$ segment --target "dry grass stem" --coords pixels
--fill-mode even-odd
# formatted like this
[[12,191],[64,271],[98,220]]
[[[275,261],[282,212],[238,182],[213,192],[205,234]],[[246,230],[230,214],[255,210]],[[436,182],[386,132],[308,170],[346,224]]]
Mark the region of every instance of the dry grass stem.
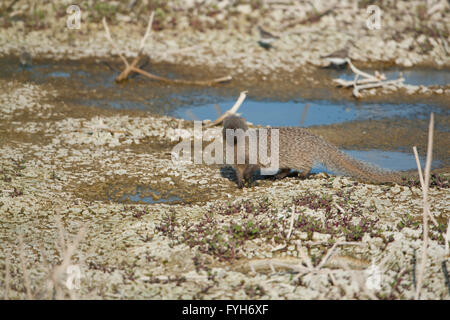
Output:
[[295,210],[295,206],[292,206],[292,212],[290,221],[290,225],[287,236],[287,240],[285,241],[289,241],[290,237],[291,236],[294,224],[294,222],[296,215]]
[[23,239],[22,235],[21,234],[18,236],[19,240],[19,251],[21,266],[24,278],[24,282],[26,290],[27,299],[32,301],[33,297],[31,289],[31,285],[29,277],[27,268],[26,267],[24,246]]
[[[423,280],[426,266],[427,258],[428,236],[428,218],[430,215],[428,197],[428,192],[430,179],[430,175],[432,159],[433,140],[434,122],[434,115],[435,114],[431,113],[430,118],[428,134],[427,159],[426,157],[424,184],[422,185],[423,201],[423,236],[422,257],[421,262],[419,268],[419,274],[417,278],[417,286],[415,296],[416,300],[420,299],[421,291],[423,284]],[[419,172],[421,169],[416,148],[413,148],[414,152],[418,166]]]
[[[348,57],[346,60],[350,68],[355,75],[354,80],[350,81],[345,80],[341,79],[334,79],[333,81],[337,83],[339,86],[347,88],[349,87],[353,87],[353,96],[357,98],[361,97],[360,91],[373,88],[381,87],[402,85],[405,79],[401,75],[398,79],[392,80],[386,80],[385,75],[377,72],[373,75],[362,71],[355,67]],[[360,76],[365,79],[359,80],[359,79]]]

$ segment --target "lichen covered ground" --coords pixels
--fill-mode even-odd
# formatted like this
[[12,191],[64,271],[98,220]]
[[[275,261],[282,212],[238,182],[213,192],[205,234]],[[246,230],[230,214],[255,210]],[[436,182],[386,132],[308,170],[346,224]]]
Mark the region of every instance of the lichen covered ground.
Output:
[[[422,253],[422,193],[416,182],[403,185],[375,185],[360,183],[346,177],[319,174],[304,180],[296,176],[277,181],[259,178],[254,186],[237,190],[233,169],[216,165],[173,163],[171,152],[185,129],[192,130],[192,122],[157,115],[147,111],[101,109],[72,102],[74,96],[97,95],[53,82],[26,81],[19,73],[0,80],[0,294],[4,298],[164,299],[414,299]],[[153,63],[168,63],[193,72],[189,76],[232,74],[236,92],[252,87],[263,98],[283,91],[286,97],[297,94],[296,87],[306,88],[306,98],[323,90],[332,99],[350,99],[350,94],[335,88],[329,79],[318,77],[315,65],[321,65],[320,56],[340,48],[347,38],[353,38],[359,47],[351,55],[362,66],[408,66],[450,67],[444,39],[448,39],[448,8],[423,17],[422,1],[385,1],[383,21],[389,25],[382,32],[365,29],[365,3],[343,2],[331,15],[315,16],[308,4],[272,7],[262,1],[234,4],[229,1],[210,1],[204,6],[191,6],[195,1],[168,1],[156,15],[155,33],[143,52],[151,56]],[[133,56],[145,27],[150,9],[155,9],[153,1],[138,1],[137,7],[128,10],[124,3],[86,1],[81,4],[85,14],[81,30],[64,31],[60,26],[65,23],[65,3],[42,2],[33,12],[25,1],[0,18],[0,53],[3,59],[16,59],[22,45],[37,59],[88,59],[110,60],[111,48],[105,40],[100,20],[102,15],[108,14],[113,35],[127,56]],[[445,166],[433,180],[429,194],[431,211],[437,223],[430,223],[429,242],[421,299],[449,299],[448,262],[444,237],[449,222],[448,133],[448,85],[438,86],[377,90],[368,100],[437,102],[443,111],[435,137],[435,153]],[[377,136],[380,130],[394,130],[397,138],[418,146],[422,155],[426,149],[427,122],[422,120],[415,131],[401,119],[391,123],[381,122],[340,124],[311,129],[342,148],[357,145],[361,132],[368,133],[363,147],[382,146],[388,148],[397,142]],[[276,50],[267,51],[257,46],[256,21],[282,34]],[[154,204],[130,201],[137,190]],[[134,82],[112,88],[116,95]],[[289,25],[306,13],[305,22]],[[346,135],[336,135],[338,129]]]
[[[4,276],[8,263],[10,278],[8,297],[26,298],[20,251],[24,253],[23,263],[28,271],[33,296],[39,298],[52,297],[47,289],[48,273],[61,262],[60,233],[68,244],[83,225],[88,230],[75,251],[71,264],[80,267],[82,276],[79,290],[72,289],[70,295],[85,298],[245,298],[293,299],[304,298],[412,298],[414,293],[413,276],[421,255],[421,190],[416,187],[360,184],[344,177],[331,177],[321,174],[306,180],[294,177],[280,181],[258,180],[255,187],[236,190],[232,169],[214,166],[172,163],[171,151],[179,136],[179,128],[190,127],[179,120],[136,113],[107,115],[108,111],[90,110],[98,115],[69,117],[66,113],[74,114],[58,100],[58,93],[35,85],[1,81],[2,106],[1,123],[2,140],[1,151],[0,207],[2,247],[0,268]],[[449,215],[448,181],[430,190],[431,210],[439,224],[431,227],[423,298],[438,299],[449,297],[442,265],[444,258],[444,235]],[[135,192],[137,185],[151,188],[148,195],[166,202],[152,204],[118,203],[122,195]],[[378,290],[367,289],[367,268],[372,264],[378,267],[381,276]],[[320,264],[335,243],[339,243],[328,260]],[[173,203],[167,201],[172,195],[180,198]],[[59,216],[66,231],[57,227]],[[19,235],[23,236],[23,251],[20,250]],[[2,278],[2,295],[7,286]]]

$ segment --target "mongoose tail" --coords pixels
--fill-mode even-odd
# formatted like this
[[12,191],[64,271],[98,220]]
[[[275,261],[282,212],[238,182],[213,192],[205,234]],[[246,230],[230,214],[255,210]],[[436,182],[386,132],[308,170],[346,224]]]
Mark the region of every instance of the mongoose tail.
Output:
[[319,157],[318,161],[324,164],[329,170],[346,174],[360,181],[374,183],[385,183],[390,182],[397,183],[401,183],[403,175],[402,173],[398,172],[387,171],[367,163],[355,159],[349,156],[334,146],[329,144],[323,140],[323,145],[320,147],[322,151]]

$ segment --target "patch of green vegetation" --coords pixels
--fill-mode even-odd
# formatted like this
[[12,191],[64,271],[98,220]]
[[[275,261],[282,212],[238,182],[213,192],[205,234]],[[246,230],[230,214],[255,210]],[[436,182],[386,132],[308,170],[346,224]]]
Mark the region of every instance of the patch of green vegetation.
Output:
[[247,285],[244,289],[245,293],[251,298],[254,298],[264,296],[266,293],[265,289],[260,285],[258,284],[254,285]]
[[172,209],[170,212],[165,214],[163,217],[162,222],[155,229],[161,232],[165,235],[171,238],[173,238],[175,230],[175,228],[178,224],[176,220],[176,214]]
[[230,202],[224,205],[217,207],[213,207],[209,208],[209,213],[216,213],[222,215],[231,215],[241,213],[247,214],[251,214],[256,216],[262,214],[267,214],[271,212],[276,212],[270,208],[270,203],[268,199],[269,198],[265,198],[256,203],[249,201],[244,201],[237,203],[232,203]]
[[321,220],[316,218],[304,215],[299,215],[298,219],[294,225],[295,228],[307,233],[307,238],[308,240],[312,240],[314,232],[324,233],[325,229],[323,228],[323,224]]
[[[445,188],[449,188],[450,186],[450,176],[445,176],[441,174],[431,174],[430,179],[430,187],[435,187],[438,189]],[[412,177],[408,178],[406,177],[402,177],[403,183],[405,185],[411,187],[416,187],[421,188],[420,180],[416,177]]]
[[[196,247],[199,252],[210,255],[222,261],[232,261],[239,258],[246,242],[251,240],[258,239],[265,241],[273,241],[278,244],[287,242],[287,231],[290,226],[290,220],[286,218],[280,218],[278,209],[274,208],[268,199],[264,198],[256,202],[246,200],[217,206],[211,206],[197,223],[184,226],[179,224],[175,220],[175,214],[166,215],[163,219],[157,230],[180,243],[185,243],[191,248]],[[373,237],[381,237],[387,244],[394,239],[385,239],[382,234],[382,230],[377,227],[378,218],[367,217],[363,213],[363,205],[357,201],[350,201],[354,186],[352,186],[346,190],[339,193],[340,197],[334,200],[332,194],[321,194],[307,193],[292,200],[292,204],[286,205],[285,210],[290,211],[293,203],[295,208],[297,217],[293,225],[293,231],[291,239],[295,239],[295,231],[306,232],[309,240],[313,239],[314,232],[331,235],[335,237],[344,236],[347,241],[361,241],[364,235],[368,234]],[[305,207],[314,210],[325,212],[325,220],[305,213]],[[176,225],[183,229],[177,236],[175,232]],[[338,203],[344,212],[338,211],[334,203]],[[238,219],[230,219],[232,215],[239,215]],[[374,208],[364,208],[373,213]],[[197,261],[198,266],[204,264]]]
[[444,236],[446,233],[447,228],[447,224],[445,223],[439,223],[439,221],[437,227],[435,224],[431,224],[430,231],[430,238],[433,240],[438,241],[441,245],[445,244],[445,240]]
[[14,187],[14,189],[10,194],[11,197],[17,197],[23,195],[23,191]]
[[[306,207],[312,210],[323,210],[325,214],[325,221],[321,221],[320,219],[306,215],[303,211],[298,212],[299,216],[298,220],[293,226],[307,233],[308,239],[312,239],[314,232],[329,234],[337,236],[345,236],[347,241],[360,241],[367,232],[372,236],[377,237],[381,236],[381,232],[376,226],[378,219],[366,217],[362,212],[363,204],[356,202],[350,206],[350,190],[345,193],[339,193],[344,198],[340,201],[336,200],[341,208],[346,212],[341,212],[335,208],[332,196],[327,194],[323,195],[309,193],[297,198],[292,202],[298,207]],[[354,222],[356,217],[360,222]],[[373,207],[368,210],[373,211]]]
[[397,228],[400,232],[403,228],[407,227],[410,228],[415,229],[419,228],[420,224],[420,221],[414,220],[413,216],[408,213],[407,212],[406,216],[402,216],[401,219],[401,221],[397,224]]
[[15,159],[11,158],[11,160],[13,164],[13,168],[12,168],[16,176],[23,176],[21,172],[23,170],[27,167],[23,164],[25,164],[25,160],[21,159]]
[[246,241],[258,238],[263,238],[267,239],[271,238],[280,239],[280,235],[278,229],[271,228],[267,222],[263,222],[251,219],[243,219],[237,222],[233,222],[225,223],[220,225],[210,214],[206,214],[200,222],[189,228],[183,234],[183,242],[187,244],[191,247],[197,247],[200,252],[212,255],[222,261],[231,261],[237,258],[240,249]]
[[96,2],[93,7],[92,9],[97,12],[98,15],[105,16],[113,14],[117,11],[117,7],[106,2]]
[[[197,247],[200,252],[211,255],[222,261],[231,261],[238,258],[243,245],[250,240],[261,238],[266,240],[271,239],[276,242],[280,242],[285,237],[280,226],[274,220],[274,215],[276,211],[271,209],[267,199],[263,199],[261,202],[254,203],[247,201],[215,207],[210,207],[208,211],[198,223],[187,227],[183,233],[181,242],[185,243],[191,247]],[[239,219],[226,222],[220,219],[221,216],[227,216],[240,213]]]

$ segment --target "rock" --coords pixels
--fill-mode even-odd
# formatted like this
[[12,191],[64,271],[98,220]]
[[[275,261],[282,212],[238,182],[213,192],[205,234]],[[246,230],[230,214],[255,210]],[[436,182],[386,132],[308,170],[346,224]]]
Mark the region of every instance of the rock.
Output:
[[102,207],[98,209],[97,212],[99,214],[104,214],[108,213],[108,212],[107,208],[103,207]]
[[273,16],[274,21],[281,21],[283,19],[284,15],[284,14],[283,10],[273,10],[271,14],[272,18]]

